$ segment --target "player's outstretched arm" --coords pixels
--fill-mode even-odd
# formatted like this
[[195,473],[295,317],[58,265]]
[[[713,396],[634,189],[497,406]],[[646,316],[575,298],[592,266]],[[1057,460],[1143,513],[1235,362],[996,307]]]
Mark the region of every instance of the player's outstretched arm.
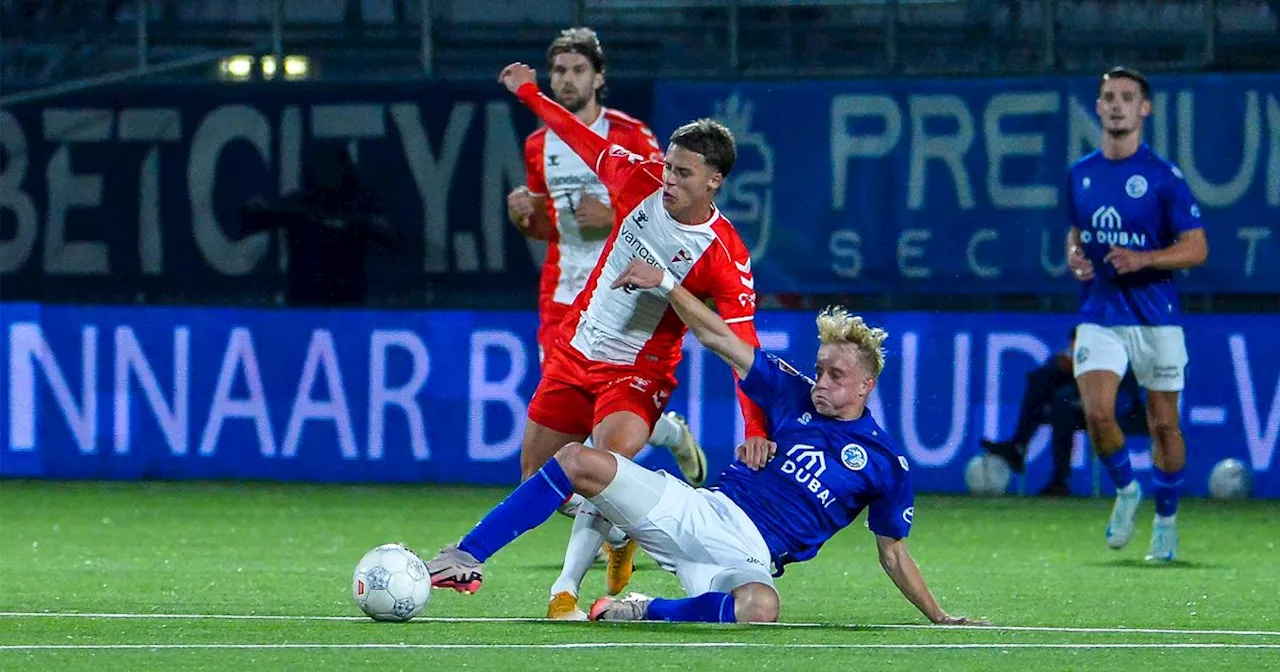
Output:
[[876,535],[877,548],[881,566],[906,598],[914,605],[934,624],[945,625],[990,625],[987,622],[949,615],[939,606],[929,590],[914,560],[907,549],[905,538],[895,538]]
[[[522,63],[512,63],[504,68],[499,75],[499,81],[524,104],[531,110],[598,174],[600,170],[600,160],[610,147],[609,141],[598,135],[573,114],[556,102],[541,93],[536,85],[536,71]],[[610,185],[602,175],[602,180],[611,190],[617,185]]]
[[657,288],[668,296],[668,300],[682,321],[687,325],[699,342],[714,352],[730,365],[740,378],[745,377],[750,370],[755,358],[755,348],[738,337],[723,319],[687,290],[677,285],[675,278],[669,271],[649,264],[639,259],[633,259],[630,264],[612,285],[613,289],[635,290]]

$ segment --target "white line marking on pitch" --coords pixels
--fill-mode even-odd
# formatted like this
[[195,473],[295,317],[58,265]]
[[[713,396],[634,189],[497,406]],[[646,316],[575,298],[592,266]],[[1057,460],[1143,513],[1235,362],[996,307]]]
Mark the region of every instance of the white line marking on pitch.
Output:
[[0,645],[0,651],[61,650],[191,650],[330,649],[447,650],[451,649],[494,650],[548,649],[649,648],[686,648],[837,649],[922,649],[926,650],[965,649],[1005,650],[1020,649],[1280,649],[1280,644],[1192,643],[975,643],[858,644],[850,643],[825,644],[785,643],[776,644],[735,642],[675,642],[583,643],[544,644],[477,644],[337,643],[233,644],[210,643],[206,644],[30,644]]
[[[225,614],[119,613],[31,612],[0,612],[0,618],[74,618],[97,619],[146,619],[235,620],[322,621],[356,622],[369,621],[368,617],[356,616]],[[1155,628],[1126,628],[1031,626],[1009,626],[995,625],[978,628],[991,631],[1097,634],[1143,634],[1265,637],[1280,637],[1280,631]],[[844,629],[857,630],[938,630],[953,629],[935,625],[913,624],[833,624],[811,623],[762,623],[753,625],[759,627]],[[462,623],[560,623],[546,618],[512,617],[418,617],[413,622]]]

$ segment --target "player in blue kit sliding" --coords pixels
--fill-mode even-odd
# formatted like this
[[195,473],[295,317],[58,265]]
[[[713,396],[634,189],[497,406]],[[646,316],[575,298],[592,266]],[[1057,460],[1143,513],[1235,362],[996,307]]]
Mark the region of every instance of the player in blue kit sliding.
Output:
[[719,316],[677,283],[671,272],[636,258],[613,283],[613,291],[642,292],[664,296],[701,343],[727,361],[741,379],[740,388],[765,410],[776,443],[761,439],[744,444],[714,489],[695,489],[668,474],[648,470],[619,455],[571,443],[485,517],[459,544],[448,546],[427,564],[434,585],[473,592],[483,581],[482,563],[519,535],[544,521],[575,491],[596,505],[603,516],[600,526],[617,525],[680,580],[688,598],[657,599],[635,594],[622,599],[600,598],[590,610],[592,620],[652,620],[722,622],[769,622],[778,620],[780,603],[773,581],[786,564],[812,559],[825,542],[868,509],[868,526],[875,535],[881,565],[906,598],[934,623],[962,625],[975,622],[946,614],[934,599],[904,543],[913,521],[913,490],[908,463],[896,442],[874,421],[864,405],[883,366],[883,332],[838,308],[825,310],[817,319],[820,343],[815,382],[781,360],[742,342]]
[[1101,149],[1081,159],[1070,168],[1065,203],[1071,226],[1067,241],[1067,260],[1073,276],[1082,283],[1080,319],[1073,355],[1074,369],[1091,442],[1118,490],[1106,532],[1107,544],[1122,549],[1131,538],[1142,492],[1134,477],[1115,412],[1118,385],[1130,366],[1139,384],[1147,390],[1147,411],[1155,469],[1153,479],[1156,514],[1147,560],[1171,561],[1177,553],[1176,511],[1186,451],[1179,424],[1178,401],[1188,360],[1173,272],[1204,264],[1209,251],[1198,207],[1179,169],[1153,152],[1142,140],[1143,121],[1151,114],[1150,85],[1142,73],[1117,67],[1103,75],[1096,107],[1102,126]]

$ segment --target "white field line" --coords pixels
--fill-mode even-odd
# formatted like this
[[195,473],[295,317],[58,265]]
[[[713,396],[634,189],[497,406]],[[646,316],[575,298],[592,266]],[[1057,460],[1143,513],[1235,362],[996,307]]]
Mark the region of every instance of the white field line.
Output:
[[[198,620],[293,621],[328,621],[355,622],[370,621],[366,616],[349,616],[225,614],[180,614],[41,612],[0,612],[0,618],[81,618],[85,619]],[[1266,630],[1248,630],[1100,627],[1070,627],[995,625],[976,629],[994,631],[1096,634],[1136,634],[1271,637],[1280,637],[1280,631]],[[937,630],[950,629],[939,626],[920,624],[846,624],[798,623],[755,624],[757,627],[846,629],[857,630]],[[509,623],[556,622],[543,618],[509,617],[418,617],[413,622],[438,623]]]
[[0,651],[147,650],[340,650],[345,649],[368,650],[564,650],[613,648],[720,649],[732,649],[933,650],[987,650],[1046,649],[1085,650],[1110,649],[1214,649],[1280,649],[1280,644],[1196,643],[975,643],[857,644],[853,643],[821,644],[788,643],[772,644],[733,642],[674,642],[586,643],[578,642],[545,644],[475,644],[335,643],[231,644],[219,643],[197,644],[30,644],[0,645]]

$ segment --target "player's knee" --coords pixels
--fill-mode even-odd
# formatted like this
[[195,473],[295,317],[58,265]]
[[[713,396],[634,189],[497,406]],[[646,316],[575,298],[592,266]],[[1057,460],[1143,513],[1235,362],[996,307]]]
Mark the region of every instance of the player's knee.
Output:
[[1087,404],[1084,409],[1084,414],[1088,427],[1095,430],[1100,430],[1104,428],[1109,428],[1117,423],[1116,421],[1113,409],[1109,409],[1102,405],[1094,404]]
[[590,448],[579,442],[571,442],[562,447],[556,454],[555,458],[577,492],[586,496],[594,496],[608,484],[616,470],[615,458],[606,452]]
[[1148,418],[1148,430],[1153,441],[1159,446],[1165,446],[1170,445],[1180,437],[1180,427],[1177,418]]
[[751,583],[738,587],[733,592],[735,601],[734,606],[735,620],[740,623],[777,622],[780,612],[780,601],[777,592],[771,587],[762,583]]
[[579,442],[570,442],[559,449],[554,457],[571,482],[575,482],[581,479],[589,469],[589,460],[585,454],[592,449]]

